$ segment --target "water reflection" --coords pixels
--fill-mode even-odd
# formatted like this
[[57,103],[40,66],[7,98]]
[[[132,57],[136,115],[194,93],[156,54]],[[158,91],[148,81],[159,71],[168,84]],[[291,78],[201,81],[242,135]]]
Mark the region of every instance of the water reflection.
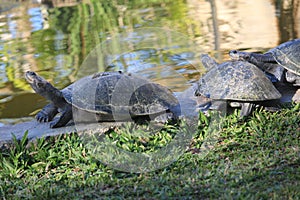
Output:
[[[87,57],[76,72],[77,77],[80,78],[98,71],[121,70],[129,73],[133,73],[163,84],[164,85],[176,91],[182,91],[191,85],[188,83],[189,79],[185,79],[183,75],[185,70],[181,70],[184,68],[193,68],[193,72],[195,73],[203,72],[199,66],[199,63],[193,64],[193,60],[202,52],[201,48],[196,46],[189,37],[179,32],[164,28],[154,27],[140,28],[115,34],[108,40],[95,47],[91,53]],[[178,83],[174,85],[175,82],[168,82],[167,79],[175,79]],[[175,69],[176,66],[181,66],[180,70]],[[108,65],[109,68],[102,68]],[[100,66],[100,68],[92,66]]]
[[[32,112],[46,103],[44,99],[34,94],[23,78],[24,72],[28,70],[37,71],[61,89],[81,77],[96,71],[107,71],[121,70],[138,74],[167,86],[177,92],[183,90],[199,78],[202,71],[198,57],[201,52],[207,52],[214,56],[220,61],[228,58],[227,53],[229,49],[246,49],[256,51],[264,51],[290,39],[299,37],[300,23],[300,0],[226,0],[222,1],[208,0],[150,0],[146,2],[137,0],[127,1],[99,1],[95,0],[85,1],[70,0],[70,1],[49,0],[45,1],[5,1],[0,6],[0,118],[16,118],[28,116]],[[135,29],[147,27],[161,27],[167,30],[175,30],[184,35],[186,39],[171,37],[165,34],[163,41],[157,32],[140,32]],[[85,60],[89,54],[98,45],[101,59],[96,59],[91,62]],[[122,37],[116,39],[120,32]],[[161,31],[162,35],[167,31]]]
[[276,14],[277,20],[278,22],[280,43],[282,43],[290,39],[297,38],[300,30],[300,12],[298,12],[300,4],[300,0],[275,0]]

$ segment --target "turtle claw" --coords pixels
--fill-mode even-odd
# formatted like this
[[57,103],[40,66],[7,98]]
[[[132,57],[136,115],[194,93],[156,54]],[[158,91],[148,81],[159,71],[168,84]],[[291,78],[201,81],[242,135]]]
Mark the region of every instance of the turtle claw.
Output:
[[58,112],[57,108],[52,104],[49,104],[45,106],[41,111],[37,113],[36,117],[37,121],[42,123],[43,122],[47,122],[51,121]]
[[62,113],[60,117],[58,118],[57,118],[50,123],[50,128],[57,128],[65,126],[72,118],[72,109],[71,107],[67,107],[65,111],[63,112]]
[[38,122],[49,122],[50,120],[48,116],[44,113],[43,112],[39,112],[36,116],[36,118]]
[[61,127],[58,125],[58,121],[60,120],[55,120],[50,123],[50,128],[54,128]]

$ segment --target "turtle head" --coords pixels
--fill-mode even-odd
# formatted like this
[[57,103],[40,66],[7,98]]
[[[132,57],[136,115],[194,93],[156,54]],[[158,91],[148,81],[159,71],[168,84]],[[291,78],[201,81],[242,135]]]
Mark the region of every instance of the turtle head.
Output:
[[42,77],[40,76],[36,73],[32,71],[28,71],[25,73],[25,77],[27,81],[35,92],[49,100],[53,101],[53,100],[62,95],[60,90],[59,90],[56,88],[50,83]]
[[200,59],[201,57],[201,61],[204,67],[208,70],[218,65],[218,63],[211,57],[207,54],[201,54]]
[[244,52],[235,50],[231,50],[229,53],[230,56],[232,60],[248,61],[249,61],[251,57],[251,53]]

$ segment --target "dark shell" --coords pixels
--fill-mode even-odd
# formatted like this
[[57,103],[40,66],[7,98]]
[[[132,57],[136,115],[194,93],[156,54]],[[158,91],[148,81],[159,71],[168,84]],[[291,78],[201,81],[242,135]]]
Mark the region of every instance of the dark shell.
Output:
[[203,95],[209,98],[216,99],[232,100],[243,101],[261,101],[266,100],[277,99],[281,97],[281,95],[266,76],[263,72],[254,65],[250,63],[242,61],[229,61],[218,65],[209,70],[198,82],[196,91],[196,95]]
[[132,115],[130,116],[148,115],[161,113],[178,104],[177,100],[169,89],[158,84],[150,82],[147,80],[136,76],[123,74],[119,72],[105,72],[85,77],[79,80],[62,90],[66,101],[78,108],[89,112],[105,114]]
[[300,75],[300,39],[296,39],[289,41],[282,44],[274,48],[269,51],[273,56],[278,63],[285,68],[290,71],[298,75]]

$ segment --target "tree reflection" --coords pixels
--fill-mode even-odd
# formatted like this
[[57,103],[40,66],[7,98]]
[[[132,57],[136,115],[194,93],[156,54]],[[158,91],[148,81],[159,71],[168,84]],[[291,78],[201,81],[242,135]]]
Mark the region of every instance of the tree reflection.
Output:
[[300,28],[296,26],[300,23],[297,21],[297,17],[299,10],[300,4],[300,0],[275,0],[275,4],[279,31],[279,36],[280,40],[279,43],[282,43],[291,39],[293,39],[297,38],[298,34],[297,29]]

